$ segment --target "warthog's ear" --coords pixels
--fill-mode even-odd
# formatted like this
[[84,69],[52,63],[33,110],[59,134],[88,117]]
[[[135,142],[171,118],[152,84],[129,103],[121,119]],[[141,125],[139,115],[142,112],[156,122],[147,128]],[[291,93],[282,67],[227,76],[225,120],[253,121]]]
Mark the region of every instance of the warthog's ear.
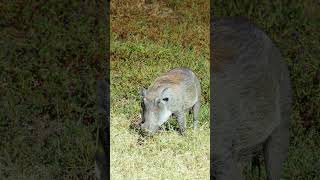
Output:
[[143,87],[141,88],[140,89],[140,96],[141,98],[145,97],[146,93],[146,89]]

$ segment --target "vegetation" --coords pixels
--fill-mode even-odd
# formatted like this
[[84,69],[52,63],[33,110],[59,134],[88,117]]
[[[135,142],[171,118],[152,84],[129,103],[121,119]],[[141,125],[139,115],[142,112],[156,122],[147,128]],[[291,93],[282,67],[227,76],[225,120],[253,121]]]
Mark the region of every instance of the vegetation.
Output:
[[1,48],[0,59],[0,139],[0,179],[93,179],[94,175],[95,132],[97,126],[96,97],[96,79],[106,72],[105,46],[107,42],[105,15],[105,10],[100,2],[96,1],[51,0],[47,1],[10,1],[0,2],[1,13],[0,44]]
[[[209,103],[209,81],[210,77],[209,66],[209,1],[148,1],[111,1],[111,69],[110,73],[111,79],[111,130],[110,135],[111,161],[110,166],[112,179],[209,179],[210,142],[209,115],[210,108]],[[160,132],[153,137],[140,143],[138,133],[130,129],[130,125],[135,122],[140,113],[140,102],[139,91],[140,87],[148,87],[156,77],[172,68],[185,66],[191,68],[196,74],[200,80],[202,89],[202,105],[199,117],[199,130],[192,131],[192,115],[188,117],[186,136],[180,136],[176,130],[178,126],[174,118],[165,124],[166,130]]]

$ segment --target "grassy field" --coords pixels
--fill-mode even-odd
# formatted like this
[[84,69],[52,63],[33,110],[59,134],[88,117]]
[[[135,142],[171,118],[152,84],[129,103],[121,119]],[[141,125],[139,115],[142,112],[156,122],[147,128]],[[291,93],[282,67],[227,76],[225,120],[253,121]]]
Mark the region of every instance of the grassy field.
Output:
[[[291,128],[291,139],[288,159],[286,162],[283,175],[283,179],[294,180],[301,179],[319,179],[320,175],[320,153],[319,149],[320,145],[320,84],[320,54],[319,45],[320,34],[319,30],[320,24],[320,14],[319,10],[320,4],[314,0],[298,0],[294,1],[284,0],[269,1],[265,0],[261,1],[255,0],[243,0],[237,1],[233,0],[227,1],[219,0],[215,0],[213,6],[213,10],[216,17],[225,16],[245,16],[253,21],[269,35],[280,49],[289,67],[293,89],[293,94],[294,98]],[[250,171],[246,171],[248,179],[257,179],[257,176],[251,177]],[[261,178],[266,179],[263,167],[261,170]]]
[[[203,1],[194,2],[190,1],[154,1],[149,4],[137,0],[132,2],[114,1],[111,4],[111,101],[111,129],[110,133],[111,153],[111,159],[110,166],[112,179],[209,179],[210,141],[209,114],[209,80],[210,76],[209,67],[209,2]],[[156,77],[172,68],[185,66],[191,68],[200,79],[202,90],[202,105],[199,117],[199,130],[193,131],[192,127],[192,115],[188,116],[187,131],[186,136],[180,136],[176,130],[177,126],[176,120],[172,118],[164,125],[167,130],[160,132],[152,138],[145,140],[141,145],[138,140],[139,134],[128,127],[136,120],[140,112],[140,102],[139,91],[140,87],[148,87]]]
[[97,125],[96,90],[96,79],[104,75],[106,71],[106,53],[105,49],[107,41],[105,15],[105,10],[101,1],[80,1],[51,0],[47,1],[12,1],[0,2],[1,27],[0,32],[0,117],[0,179],[16,180],[43,179],[94,179],[94,156],[96,144],[94,137]]

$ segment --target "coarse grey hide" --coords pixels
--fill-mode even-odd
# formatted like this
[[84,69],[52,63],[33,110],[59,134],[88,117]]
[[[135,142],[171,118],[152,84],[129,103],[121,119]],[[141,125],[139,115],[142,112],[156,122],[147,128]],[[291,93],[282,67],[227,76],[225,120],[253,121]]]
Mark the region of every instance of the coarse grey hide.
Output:
[[251,160],[253,154],[262,148],[268,180],[279,180],[280,178],[283,164],[287,156],[289,141],[289,123],[291,108],[291,89],[288,69],[282,58],[279,50],[265,33],[247,20],[241,17],[226,17],[219,19],[214,19],[211,23],[212,29],[211,40],[212,44],[211,51],[211,116],[211,176],[213,179],[222,180],[239,180],[243,178],[241,175],[241,169],[238,165],[244,161]]
[[200,107],[200,102],[201,92],[200,83],[195,74],[188,68],[175,68],[159,76],[150,86],[147,90],[143,88],[140,93],[141,97],[142,120],[141,129],[151,135],[155,133],[163,123],[165,123],[169,118],[172,115],[176,116],[181,134],[185,131],[186,127],[186,123],[185,112],[193,110],[194,128],[197,128],[198,124],[198,115]]

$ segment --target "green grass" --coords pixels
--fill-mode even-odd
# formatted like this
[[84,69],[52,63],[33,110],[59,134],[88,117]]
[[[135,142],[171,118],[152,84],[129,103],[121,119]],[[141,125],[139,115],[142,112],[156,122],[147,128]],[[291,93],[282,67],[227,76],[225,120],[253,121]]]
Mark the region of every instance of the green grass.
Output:
[[[168,4],[159,4],[162,9],[176,8],[176,12],[164,17],[159,17],[157,12],[150,10],[156,16],[151,18],[146,16],[136,5],[123,4],[118,1],[111,5],[116,7],[112,11],[111,46],[111,130],[110,134],[111,152],[111,179],[209,179],[210,143],[209,113],[210,109],[209,102],[210,97],[209,90],[209,81],[210,77],[209,66],[209,45],[202,42],[207,41],[209,24],[205,21],[195,22],[199,15],[191,17],[191,13],[204,2],[197,4],[192,8],[183,8],[187,2],[179,1],[172,1]],[[140,104],[139,89],[150,85],[157,76],[175,67],[190,67],[198,77],[201,83],[202,93],[202,104],[199,116],[199,129],[194,131],[192,127],[192,115],[187,115],[187,128],[185,137],[178,134],[176,119],[171,118],[164,126],[166,130],[160,131],[153,137],[147,139],[141,144],[139,140],[141,138],[138,133],[129,127],[137,119],[140,113]],[[122,8],[132,16],[124,24],[119,17],[123,15]],[[182,15],[177,19],[170,18],[178,14]],[[183,21],[189,18],[189,24]],[[131,14],[131,8],[136,10]],[[200,39],[193,40],[197,38],[197,32]],[[156,24],[159,20],[163,23]]]
[[94,179],[94,155],[96,146],[94,136],[97,125],[96,98],[96,78],[106,72],[105,59],[106,29],[105,18],[101,2],[88,1],[84,2],[74,1],[50,1],[13,1],[1,2],[0,55],[0,140],[0,179]]
[[[124,42],[113,39],[111,46],[111,50],[115,58],[111,62],[111,151],[111,177],[115,179],[122,179],[125,177],[129,179],[135,178],[178,179],[184,178],[209,179],[209,149],[210,145],[209,112],[209,64],[205,56],[197,56],[194,51],[180,47],[174,43],[170,44],[159,44],[143,40],[133,42],[129,41]],[[196,73],[200,80],[203,94],[201,98],[203,103],[199,116],[200,125],[200,129],[193,132],[191,127],[192,125],[192,116],[188,116],[188,126],[187,133],[185,137],[179,135],[177,131],[173,130],[166,131],[159,133],[153,138],[148,140],[141,146],[138,142],[139,136],[137,132],[129,130],[129,126],[139,116],[140,110],[140,102],[139,91],[140,87],[148,87],[158,75],[175,67],[183,67],[181,66],[190,67]],[[172,119],[167,123],[177,127],[175,119]]]

